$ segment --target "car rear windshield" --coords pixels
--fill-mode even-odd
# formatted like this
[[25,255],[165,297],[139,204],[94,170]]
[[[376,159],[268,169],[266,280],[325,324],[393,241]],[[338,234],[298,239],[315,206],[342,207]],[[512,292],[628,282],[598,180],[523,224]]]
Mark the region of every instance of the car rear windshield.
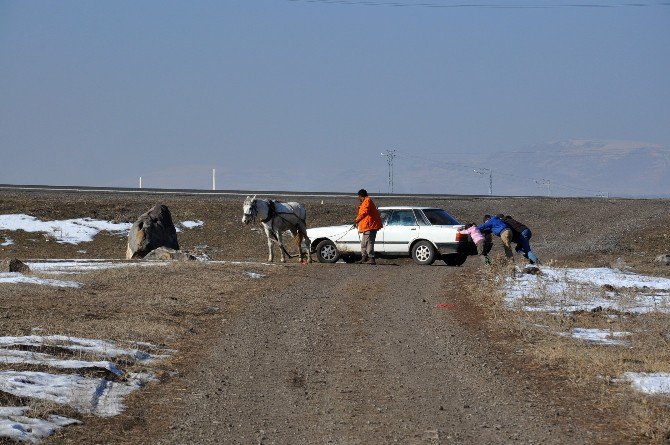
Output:
[[441,209],[427,209],[423,211],[426,216],[432,225],[461,225],[458,221],[446,211]]

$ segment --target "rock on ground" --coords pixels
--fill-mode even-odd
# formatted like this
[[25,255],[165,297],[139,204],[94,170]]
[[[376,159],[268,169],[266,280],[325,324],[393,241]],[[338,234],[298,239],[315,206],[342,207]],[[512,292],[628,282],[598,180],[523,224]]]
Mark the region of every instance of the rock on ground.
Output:
[[670,265],[670,254],[663,254],[656,257],[656,262],[666,265]]
[[145,260],[169,260],[188,261],[192,261],[197,259],[195,256],[189,253],[164,247],[160,247],[153,250],[144,257]]
[[129,231],[126,259],[132,259],[143,258],[153,250],[162,247],[179,250],[176,230],[172,220],[171,214],[167,206],[158,204],[152,208],[152,209],[140,216]]
[[29,267],[21,261],[15,258],[8,258],[0,262],[0,272],[16,272],[25,273],[30,271]]

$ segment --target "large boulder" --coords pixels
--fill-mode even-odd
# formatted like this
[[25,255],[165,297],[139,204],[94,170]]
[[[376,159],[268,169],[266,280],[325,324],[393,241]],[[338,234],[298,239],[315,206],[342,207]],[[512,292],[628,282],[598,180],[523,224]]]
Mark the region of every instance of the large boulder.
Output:
[[21,261],[15,258],[8,258],[0,261],[0,272],[15,272],[26,273],[30,271],[29,267]]
[[195,256],[187,252],[172,249],[164,247],[160,247],[153,250],[146,255],[143,259],[146,260],[166,260],[189,261],[193,261],[197,259]]
[[169,209],[164,205],[157,204],[154,208],[140,216],[131,228],[128,237],[128,243],[126,255],[126,259],[136,259],[145,257],[149,252],[160,247],[165,247],[179,251],[179,246],[175,227],[173,223]]

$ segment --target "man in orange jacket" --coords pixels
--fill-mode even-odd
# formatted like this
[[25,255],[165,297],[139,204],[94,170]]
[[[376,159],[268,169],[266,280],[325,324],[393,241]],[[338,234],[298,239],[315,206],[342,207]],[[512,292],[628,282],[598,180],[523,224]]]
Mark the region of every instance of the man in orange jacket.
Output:
[[358,209],[358,214],[354,223],[358,226],[358,230],[361,235],[361,249],[362,259],[357,263],[366,264],[376,264],[375,258],[374,245],[377,231],[382,228],[382,224],[381,217],[376,206],[369,196],[365,188],[358,191],[358,198],[361,203]]

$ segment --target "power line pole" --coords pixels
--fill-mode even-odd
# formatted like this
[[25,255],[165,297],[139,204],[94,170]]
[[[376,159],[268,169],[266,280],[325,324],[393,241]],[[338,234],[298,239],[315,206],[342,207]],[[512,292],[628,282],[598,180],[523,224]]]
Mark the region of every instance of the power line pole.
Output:
[[212,169],[212,190],[216,190],[216,169]]
[[546,187],[548,196],[551,196],[551,180],[542,178],[544,179],[535,180],[535,182],[538,186],[542,187]]
[[474,172],[478,174],[484,175],[488,174],[489,178],[489,195],[492,196],[493,194],[493,186],[492,173],[492,169],[486,168],[483,168],[479,169],[475,169]]
[[397,155],[397,150],[391,149],[381,153],[381,157],[382,156],[387,158],[388,170],[388,182],[390,193],[394,193],[394,188],[393,165],[394,159]]
[[142,178],[140,175],[139,180],[139,187],[141,190],[142,186]]

